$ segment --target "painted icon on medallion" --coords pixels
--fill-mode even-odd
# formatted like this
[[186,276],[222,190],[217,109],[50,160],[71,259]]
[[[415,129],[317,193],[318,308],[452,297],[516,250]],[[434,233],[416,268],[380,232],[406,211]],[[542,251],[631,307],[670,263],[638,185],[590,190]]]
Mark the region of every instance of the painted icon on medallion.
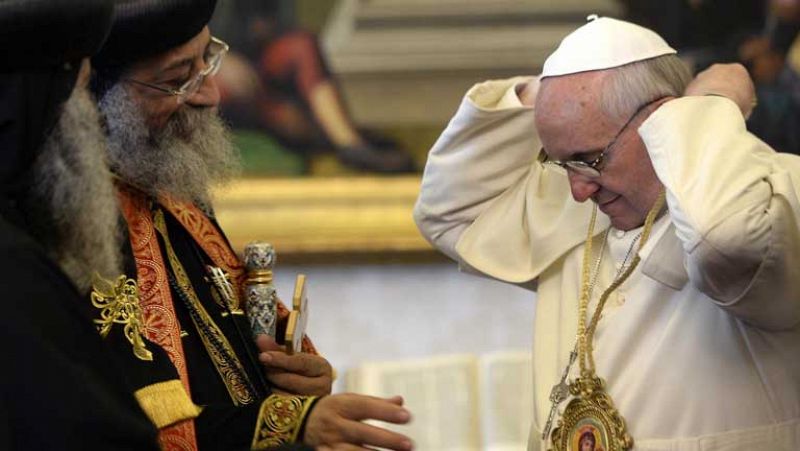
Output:
[[608,448],[608,437],[604,427],[600,422],[596,422],[593,418],[584,418],[575,425],[570,434],[569,446],[569,451],[606,451]]

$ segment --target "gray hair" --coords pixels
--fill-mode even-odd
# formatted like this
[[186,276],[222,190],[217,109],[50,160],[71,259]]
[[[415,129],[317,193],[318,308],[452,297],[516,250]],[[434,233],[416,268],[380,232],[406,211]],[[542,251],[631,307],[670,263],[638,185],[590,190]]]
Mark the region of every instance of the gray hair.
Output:
[[193,202],[210,214],[210,187],[227,182],[240,171],[239,154],[232,142],[227,127],[213,108],[194,108],[185,105],[175,112],[163,129],[151,130],[147,125],[143,111],[124,85],[120,83],[109,90],[98,103],[101,114],[105,117],[108,134],[108,155],[110,167],[121,180],[155,197],[166,194],[183,201]]
[[106,278],[114,278],[122,274],[121,236],[118,228],[120,216],[111,174],[107,165],[105,140],[95,103],[86,89],[76,88],[63,106],[62,113],[55,127],[44,143],[41,153],[34,162],[32,187],[23,200],[24,210],[33,234],[45,247],[50,255],[83,293],[89,290],[96,275]]
[[632,63],[609,71],[603,82],[600,100],[600,106],[603,112],[612,117],[622,119],[629,115],[643,104],[665,96],[681,97],[692,77],[688,68],[675,54],[671,54]]

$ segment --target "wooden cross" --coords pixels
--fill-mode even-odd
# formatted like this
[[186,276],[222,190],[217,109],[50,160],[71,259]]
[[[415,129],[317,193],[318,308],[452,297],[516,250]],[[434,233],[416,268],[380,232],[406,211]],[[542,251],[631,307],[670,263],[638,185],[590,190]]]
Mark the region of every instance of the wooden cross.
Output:
[[293,309],[290,313],[288,320],[286,332],[285,343],[286,350],[288,354],[293,354],[296,352],[302,352],[302,341],[306,330],[308,314],[308,302],[306,288],[306,276],[303,274],[299,274],[296,279],[293,297]]

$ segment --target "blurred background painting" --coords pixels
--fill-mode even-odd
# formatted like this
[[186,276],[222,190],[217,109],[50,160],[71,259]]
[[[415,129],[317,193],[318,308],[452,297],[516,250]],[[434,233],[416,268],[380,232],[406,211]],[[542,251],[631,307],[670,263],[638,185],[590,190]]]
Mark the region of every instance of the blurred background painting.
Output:
[[469,85],[482,79],[537,73],[546,56],[566,33],[584,21],[589,13],[623,17],[656,30],[678,49],[695,71],[715,62],[739,61],[746,64],[758,85],[761,103],[750,121],[751,129],[779,150],[798,153],[797,60],[798,1],[792,0],[569,0],[557,2],[532,0],[227,0],[220,3],[211,29],[231,45],[232,52],[218,77],[223,93],[223,113],[233,126],[250,175],[279,175],[403,174],[422,170],[427,152]]
[[221,4],[212,26],[217,34],[231,44],[233,50],[218,78],[222,93],[222,112],[234,127],[236,140],[243,153],[248,173],[262,175],[328,175],[352,172],[366,172],[393,174],[414,172],[416,167],[410,153],[388,135],[354,120],[337,79],[331,70],[328,57],[321,46],[319,33],[335,5],[329,1],[308,2],[253,0],[229,0]]
[[265,229],[286,256],[302,260],[321,255],[325,261],[348,255],[393,258],[398,254],[429,259],[433,254],[412,223],[411,212],[428,152],[470,86],[482,80],[536,74],[562,37],[586,21],[588,14],[622,17],[649,27],[663,35],[696,72],[715,62],[743,62],[757,85],[759,102],[748,122],[749,129],[780,152],[800,153],[800,48],[798,41],[799,0],[511,0],[221,0],[211,25],[213,33],[229,43],[232,50],[217,77],[222,93],[222,114],[230,124],[244,160],[244,177],[220,195],[218,214],[236,245],[260,237]]

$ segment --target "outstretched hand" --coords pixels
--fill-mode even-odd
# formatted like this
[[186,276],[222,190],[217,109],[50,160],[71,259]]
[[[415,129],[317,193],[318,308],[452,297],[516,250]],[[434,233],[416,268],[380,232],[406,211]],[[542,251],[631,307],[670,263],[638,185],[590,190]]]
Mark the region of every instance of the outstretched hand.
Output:
[[685,95],[690,96],[719,95],[728,98],[737,104],[745,118],[749,117],[756,104],[756,98],[754,85],[745,67],[737,63],[731,64],[715,64],[698,74],[686,88]]
[[409,438],[401,434],[363,423],[362,420],[378,420],[395,424],[407,424],[411,418],[410,413],[402,407],[403,401],[402,397],[380,398],[355,394],[339,394],[324,397],[316,403],[307,420],[303,442],[320,450],[327,451],[365,450],[379,447],[391,450],[404,451],[413,449],[413,444]]
[[333,379],[331,366],[328,361],[321,356],[303,353],[289,355],[284,352],[282,347],[276,343],[274,339],[266,335],[259,335],[256,341],[260,351],[259,360],[265,367],[266,377],[275,388],[277,393],[281,392],[298,395],[307,395],[319,396],[326,395],[331,393]]

